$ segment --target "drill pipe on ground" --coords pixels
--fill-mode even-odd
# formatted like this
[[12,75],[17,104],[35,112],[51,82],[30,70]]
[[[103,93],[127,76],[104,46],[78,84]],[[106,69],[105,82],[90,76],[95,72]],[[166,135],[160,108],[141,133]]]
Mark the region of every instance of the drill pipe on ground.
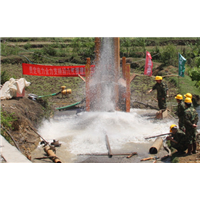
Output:
[[108,150],[108,156],[111,158],[113,154],[112,153],[110,146],[109,139],[108,141],[108,136],[106,135],[105,134],[106,146]]
[[149,151],[150,154],[154,154],[158,153],[158,152],[160,149],[163,143],[163,141],[161,137],[158,137],[150,148]]
[[51,148],[51,147],[47,145],[47,146],[44,147],[44,151],[49,155],[49,157],[53,162],[57,163],[61,163],[60,159],[55,155],[57,154],[54,154],[54,153]]

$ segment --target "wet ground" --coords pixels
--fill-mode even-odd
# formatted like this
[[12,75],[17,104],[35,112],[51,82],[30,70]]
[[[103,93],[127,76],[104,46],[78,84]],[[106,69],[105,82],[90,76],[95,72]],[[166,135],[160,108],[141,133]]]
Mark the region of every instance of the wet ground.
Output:
[[[131,139],[117,138],[112,135],[113,134],[108,135],[111,150],[113,154],[130,154],[133,152],[137,152],[137,155],[133,155],[131,158],[127,158],[127,155],[113,155],[111,158],[107,155],[94,155],[97,154],[108,154],[108,150],[106,147],[106,142],[103,137],[102,137],[97,134],[98,140],[89,139],[90,136],[74,132],[74,135],[71,135],[59,137],[59,142],[61,143],[61,147],[56,147],[56,154],[60,159],[63,163],[152,163],[156,161],[157,163],[170,162],[169,158],[162,161],[159,159],[169,153],[161,145],[161,147],[157,154],[150,154],[149,150],[156,138],[147,140],[143,142],[132,142]],[[78,113],[80,113],[80,110],[72,110],[68,111],[62,111],[55,113],[54,122],[60,122],[60,120],[70,120],[70,118],[79,118]],[[47,156],[43,149],[42,145],[39,145],[37,149],[32,152],[32,162],[39,163],[49,163],[53,162],[49,159],[45,159],[39,160],[33,158]],[[154,121],[156,110],[150,110],[138,109],[137,113],[141,118],[145,118],[146,122],[150,121]],[[126,142],[122,144],[118,145],[114,142],[121,139]],[[141,161],[141,159],[150,157],[155,158],[150,160],[145,161]],[[75,147],[77,144],[76,150],[72,151],[72,142]],[[150,129],[147,131],[152,131],[149,135],[157,135]],[[80,141],[78,144],[74,142],[75,139]],[[86,147],[81,143],[86,142]],[[126,137],[130,137],[129,133],[128,135],[123,136]],[[80,136],[85,138],[80,140]],[[48,142],[53,142],[49,138]],[[100,146],[98,151],[97,146]],[[77,139],[75,136],[78,134]],[[132,134],[134,136],[134,130]],[[159,122],[154,122],[159,124]],[[55,137],[55,135],[51,137]]]

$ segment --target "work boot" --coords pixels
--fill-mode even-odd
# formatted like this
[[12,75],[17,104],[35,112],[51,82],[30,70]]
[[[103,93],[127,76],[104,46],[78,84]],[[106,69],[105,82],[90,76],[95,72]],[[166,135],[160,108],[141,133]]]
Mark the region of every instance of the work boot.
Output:
[[193,145],[191,144],[188,145],[188,150],[187,154],[190,155],[192,155],[192,149]]
[[195,154],[196,154],[196,143],[195,141],[192,145],[193,148],[192,153]]

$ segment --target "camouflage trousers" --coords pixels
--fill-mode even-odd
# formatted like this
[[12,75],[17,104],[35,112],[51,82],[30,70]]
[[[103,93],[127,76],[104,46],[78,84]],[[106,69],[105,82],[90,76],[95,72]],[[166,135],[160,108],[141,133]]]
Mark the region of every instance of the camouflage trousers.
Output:
[[173,142],[169,142],[171,143],[171,147],[172,147],[178,150],[179,151],[184,151],[188,148],[188,144],[186,143],[182,145],[183,144],[177,144]]
[[166,103],[166,99],[165,97],[163,101],[162,98],[158,97],[160,98],[157,98],[158,102],[158,105],[159,109],[166,109],[167,108]]
[[179,124],[179,130],[180,128],[183,132],[185,129],[184,122],[184,118],[183,117],[179,117],[178,126]]
[[186,126],[186,133],[185,131],[187,139],[187,140],[189,144],[195,143],[196,142],[196,138],[197,132],[196,127],[195,129],[193,128],[187,128]]

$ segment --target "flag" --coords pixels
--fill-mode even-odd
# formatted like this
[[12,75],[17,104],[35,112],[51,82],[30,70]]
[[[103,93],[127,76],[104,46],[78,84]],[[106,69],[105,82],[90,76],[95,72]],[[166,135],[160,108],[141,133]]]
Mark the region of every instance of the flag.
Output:
[[145,66],[144,75],[146,75],[151,76],[152,74],[153,63],[151,59],[152,59],[152,58],[149,52],[147,50],[146,53],[146,57]]
[[184,76],[185,68],[184,64],[185,65],[186,60],[179,52],[179,76],[185,77]]

